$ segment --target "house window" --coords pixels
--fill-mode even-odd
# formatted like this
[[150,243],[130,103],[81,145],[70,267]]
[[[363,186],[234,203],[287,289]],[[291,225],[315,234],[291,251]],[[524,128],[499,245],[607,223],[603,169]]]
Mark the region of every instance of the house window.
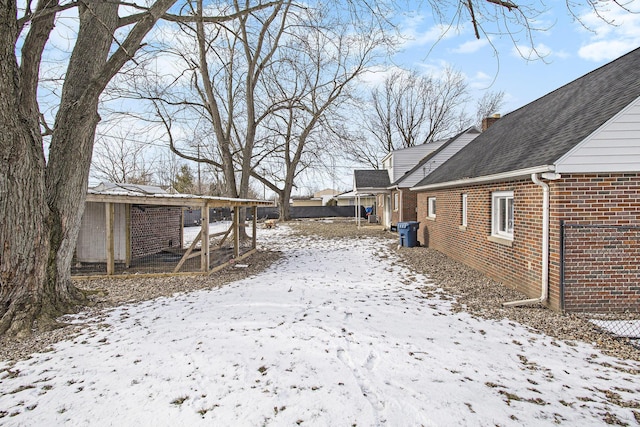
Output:
[[436,216],[436,197],[429,197],[427,201],[428,205],[428,209],[427,216],[430,218],[435,218]]
[[467,195],[468,194],[464,193],[461,196],[461,209],[462,207],[461,216],[461,226],[466,227],[467,225]]
[[492,235],[498,237],[513,240],[514,212],[514,200],[512,191],[502,191],[492,193]]
[[393,207],[394,211],[397,211],[399,208],[399,194],[397,191],[395,194],[394,192]]

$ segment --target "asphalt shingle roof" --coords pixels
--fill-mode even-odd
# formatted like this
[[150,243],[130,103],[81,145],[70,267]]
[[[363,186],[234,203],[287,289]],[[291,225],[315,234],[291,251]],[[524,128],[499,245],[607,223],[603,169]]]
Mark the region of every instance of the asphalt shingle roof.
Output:
[[381,188],[385,188],[390,185],[390,181],[389,174],[387,170],[354,170],[355,189]]
[[625,107],[640,96],[640,48],[629,53],[510,113],[501,118],[454,156],[416,185],[416,187],[490,175],[540,166],[551,165]]

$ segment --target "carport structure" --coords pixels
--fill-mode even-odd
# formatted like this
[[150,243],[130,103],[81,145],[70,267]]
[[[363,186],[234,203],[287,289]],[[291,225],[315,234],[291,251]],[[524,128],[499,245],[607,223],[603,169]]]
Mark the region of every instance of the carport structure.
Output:
[[[211,274],[231,262],[236,262],[254,253],[256,249],[257,225],[257,206],[271,206],[271,201],[176,194],[146,194],[131,190],[97,191],[90,189],[87,194],[84,214],[76,248],[72,273],[75,278],[101,276],[128,276],[132,274],[148,276],[192,274]],[[229,208],[232,213],[232,220],[224,225],[224,229],[212,233],[210,229],[210,209]],[[185,233],[183,214],[188,209],[201,211],[200,226],[188,228]],[[252,233],[242,233],[250,227]],[[244,221],[251,220],[251,227]]]

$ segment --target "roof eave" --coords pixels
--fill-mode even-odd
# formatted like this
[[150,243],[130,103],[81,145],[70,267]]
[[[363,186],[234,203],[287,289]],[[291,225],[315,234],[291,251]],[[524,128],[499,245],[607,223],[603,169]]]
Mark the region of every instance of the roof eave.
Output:
[[390,191],[387,188],[383,187],[364,187],[366,188],[362,188],[354,190],[354,194],[373,193],[386,193]]
[[456,180],[419,186],[411,187],[410,191],[421,191],[445,188],[456,187],[495,182],[525,177],[529,176],[534,173],[555,172],[555,165],[544,165],[529,168],[495,174],[471,178],[467,178]]

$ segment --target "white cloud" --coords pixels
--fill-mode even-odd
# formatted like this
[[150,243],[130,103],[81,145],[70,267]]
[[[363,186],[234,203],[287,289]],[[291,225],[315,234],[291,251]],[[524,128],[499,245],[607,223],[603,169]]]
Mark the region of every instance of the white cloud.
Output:
[[369,69],[364,73],[359,77],[359,81],[366,86],[372,88],[379,86],[384,82],[387,77],[395,72],[399,71],[403,71],[403,69],[399,67],[394,66],[390,67],[380,66],[375,66],[367,68]]
[[469,86],[472,90],[481,90],[483,91],[488,89],[495,81],[497,76],[495,75],[490,75],[482,71],[478,71],[475,75],[467,79]]
[[435,23],[431,24],[425,22],[425,17],[420,15],[407,18],[401,26],[400,36],[402,40],[401,45],[402,48],[408,48],[418,46],[422,46],[435,43],[441,40],[447,39],[457,35],[457,31],[453,27]]
[[592,12],[581,16],[579,20],[590,30],[588,41],[579,48],[578,55],[582,58],[587,60],[599,62],[612,60],[637,47],[640,46],[640,14],[636,13],[629,13],[619,8],[606,11],[600,11],[606,21],[598,17]]
[[633,48],[638,46],[638,43],[631,44],[624,40],[608,40],[604,41],[600,41],[591,43],[582,47],[578,51],[578,55],[584,59],[597,62],[610,61],[621,56],[629,51]]
[[476,52],[488,45],[489,41],[484,38],[482,39],[476,39],[465,42],[459,45],[457,48],[453,49],[453,53],[467,54]]

